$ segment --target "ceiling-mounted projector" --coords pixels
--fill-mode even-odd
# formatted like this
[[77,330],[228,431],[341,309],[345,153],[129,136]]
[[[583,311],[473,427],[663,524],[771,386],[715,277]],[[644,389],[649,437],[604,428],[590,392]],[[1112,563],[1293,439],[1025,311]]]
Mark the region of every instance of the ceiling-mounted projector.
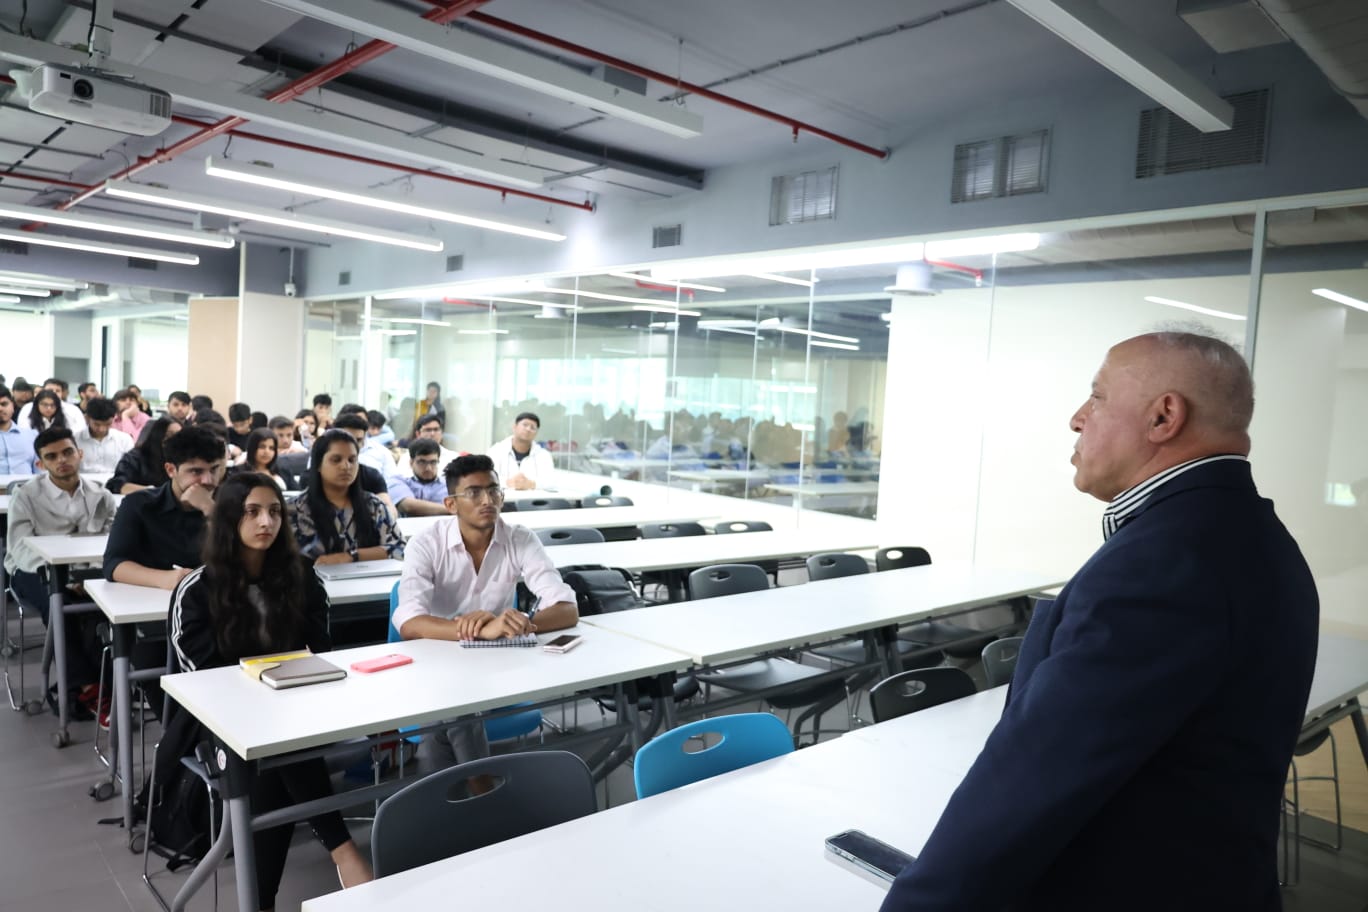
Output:
[[171,96],[167,92],[99,70],[45,64],[30,70],[12,70],[10,75],[14,78],[20,94],[26,97],[29,109],[35,112],[73,122],[135,135],[150,136],[163,132],[171,123]]

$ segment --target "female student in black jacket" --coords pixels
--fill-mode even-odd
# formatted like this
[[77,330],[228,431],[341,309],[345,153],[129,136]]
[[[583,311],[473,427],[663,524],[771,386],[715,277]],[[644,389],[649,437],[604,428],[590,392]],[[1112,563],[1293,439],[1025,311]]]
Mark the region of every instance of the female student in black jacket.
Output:
[[107,489],[116,494],[128,494],[150,487],[155,487],[167,481],[163,448],[165,440],[182,429],[182,422],[170,416],[163,416],[150,422],[139,443],[121,457],[112,476],[106,483]]
[[[183,579],[172,596],[170,634],[181,669],[188,671],[236,664],[242,657],[305,648],[320,653],[331,647],[327,626],[328,598],[320,582],[300,558],[290,531],[285,528],[286,504],[276,484],[266,476],[247,472],[232,476],[219,487],[203,547],[204,564]],[[266,811],[331,795],[331,787],[324,760],[317,758],[258,772],[251,797],[254,810]],[[371,868],[354,843],[339,812],[329,812],[307,820],[332,857],[344,888],[372,880]],[[259,907],[272,910],[294,827],[285,825],[254,833]]]

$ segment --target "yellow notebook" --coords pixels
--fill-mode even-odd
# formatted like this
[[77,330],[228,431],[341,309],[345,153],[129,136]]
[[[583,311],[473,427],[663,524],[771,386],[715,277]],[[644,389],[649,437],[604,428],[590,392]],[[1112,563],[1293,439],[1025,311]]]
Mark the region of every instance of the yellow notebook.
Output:
[[245,657],[240,660],[240,667],[255,680],[260,680],[263,672],[269,669],[278,667],[285,662],[298,659],[307,658],[313,655],[311,650],[306,649],[282,653],[249,657]]

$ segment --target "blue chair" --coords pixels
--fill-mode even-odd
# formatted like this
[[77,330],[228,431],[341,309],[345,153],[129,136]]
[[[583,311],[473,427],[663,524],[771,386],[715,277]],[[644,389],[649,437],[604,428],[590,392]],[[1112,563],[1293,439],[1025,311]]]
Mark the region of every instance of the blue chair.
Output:
[[[639,750],[634,761],[634,779],[638,798],[643,798],[792,752],[794,748],[791,734],[783,721],[768,713],[746,713],[699,720],[659,735]],[[683,747],[688,740],[704,736],[711,732],[720,735],[718,742],[697,752],[686,752]]]
[[[488,719],[484,722],[486,738],[491,742],[521,737],[539,729],[542,723],[542,713],[538,708]],[[398,605],[398,593],[400,584],[396,582],[391,590],[389,602],[390,621],[387,626],[388,633],[387,641],[391,643],[401,642],[402,638],[392,622],[393,615]],[[410,736],[404,740],[416,745],[421,740],[421,736]],[[414,726],[399,729],[401,733],[413,730]]]

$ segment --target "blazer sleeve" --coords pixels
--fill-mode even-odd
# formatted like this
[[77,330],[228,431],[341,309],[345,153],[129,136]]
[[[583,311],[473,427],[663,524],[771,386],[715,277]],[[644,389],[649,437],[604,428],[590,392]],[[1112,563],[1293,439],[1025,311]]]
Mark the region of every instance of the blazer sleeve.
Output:
[[1050,641],[1049,652],[1034,668],[1025,687],[1016,691],[983,750],[951,798],[919,857],[896,879],[881,908],[885,912],[999,912],[1045,873],[1056,857],[1121,786],[1178,730],[1188,716],[1216,690],[1223,672],[1218,657],[1228,653],[1230,626],[1226,602],[1216,591],[1184,590],[1168,580],[1202,580],[1203,573],[1181,549],[1166,549],[1173,562],[1161,579],[1117,553],[1117,559],[1095,564],[1078,577]]

